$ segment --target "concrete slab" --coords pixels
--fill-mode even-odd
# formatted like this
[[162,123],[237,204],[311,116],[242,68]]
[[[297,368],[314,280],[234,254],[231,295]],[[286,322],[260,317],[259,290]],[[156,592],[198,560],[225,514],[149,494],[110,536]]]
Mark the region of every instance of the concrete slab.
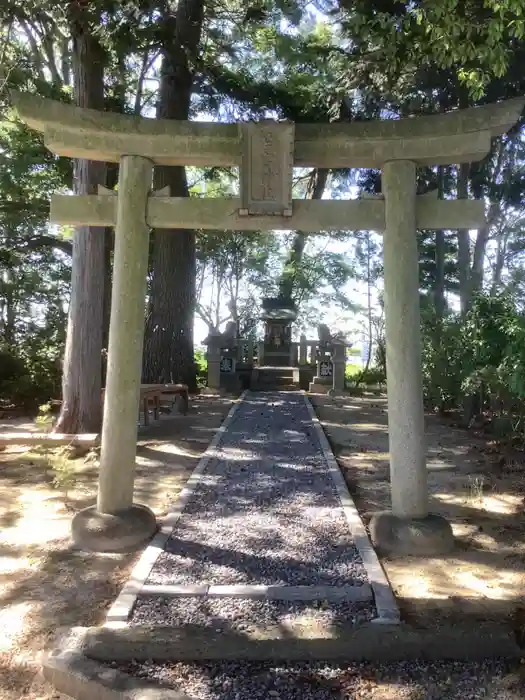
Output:
[[139,591],[139,595],[170,597],[200,597],[215,598],[219,597],[253,599],[265,599],[289,601],[325,601],[363,603],[373,600],[372,588],[369,584],[342,586],[290,586],[268,585],[178,585],[144,584]]
[[178,627],[143,626],[112,629],[105,627],[87,629],[82,639],[82,654],[95,661],[128,661],[132,660],[179,661],[210,661],[219,660],[252,661],[355,661],[458,660],[476,660],[493,657],[515,659],[521,658],[522,653],[509,626],[493,623],[438,625],[419,629],[406,624],[392,625],[376,625],[369,623],[356,626],[342,621],[336,625],[306,617],[296,619],[286,624],[248,627],[238,630],[225,623],[216,623],[213,627],[190,624]]

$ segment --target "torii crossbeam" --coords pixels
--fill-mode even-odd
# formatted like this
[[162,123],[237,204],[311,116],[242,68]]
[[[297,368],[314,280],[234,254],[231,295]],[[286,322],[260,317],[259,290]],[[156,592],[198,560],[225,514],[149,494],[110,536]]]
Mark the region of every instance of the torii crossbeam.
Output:
[[[484,205],[477,201],[440,201],[434,196],[416,196],[416,168],[420,166],[454,164],[479,160],[489,153],[492,139],[514,126],[523,109],[525,98],[431,116],[348,124],[309,125],[267,121],[256,123],[226,124],[146,119],[80,108],[13,91],[10,99],[24,123],[43,133],[46,146],[58,155],[120,163],[118,194],[102,188],[97,196],[53,196],[50,219],[59,224],[115,226],[114,275],[97,507],[78,513],[73,522],[73,535],[78,544],[94,549],[115,551],[141,545],[156,529],[155,517],[149,510],[132,502],[143,339],[149,228],[184,228],[230,230],[294,229],[317,232],[370,229],[384,232],[384,277],[392,512],[375,515],[370,525],[374,544],[389,554],[437,554],[449,550],[454,543],[450,526],[441,516],[429,515],[421,367],[418,256],[416,233],[417,228],[477,228],[484,224]],[[308,201],[292,199],[292,167],[375,168],[382,169],[382,197],[352,201]],[[168,191],[150,192],[154,165],[240,166],[240,199],[171,198]]]

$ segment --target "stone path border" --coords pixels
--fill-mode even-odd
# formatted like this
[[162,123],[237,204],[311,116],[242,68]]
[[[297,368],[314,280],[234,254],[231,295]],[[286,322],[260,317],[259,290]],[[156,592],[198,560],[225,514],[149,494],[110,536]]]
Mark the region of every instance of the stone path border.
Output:
[[60,692],[77,700],[192,700],[192,698],[171,688],[167,688],[132,676],[93,660],[84,655],[83,643],[86,635],[86,628],[72,628],[60,637],[58,646],[50,652],[44,655],[42,666],[43,677]]
[[494,623],[484,623],[440,626],[430,629],[412,628],[406,624],[377,626],[371,624],[326,635],[302,635],[292,638],[281,629],[252,631],[239,640],[239,634],[219,632],[214,635],[208,630],[189,628],[155,628],[153,635],[151,628],[71,628],[58,641],[57,646],[42,658],[42,674],[58,691],[78,700],[196,700],[183,692],[127,674],[109,666],[104,662],[123,661],[168,661],[192,658],[224,661],[225,656],[239,662],[239,650],[246,660],[319,660],[324,656],[340,662],[365,661],[387,662],[416,660],[431,661],[458,660],[480,660],[491,658],[522,659],[523,651],[516,643],[514,634],[508,626]]
[[[205,585],[173,586],[145,585],[145,583],[184,509],[202,477],[210,459],[215,455],[215,450],[247,393],[246,390],[234,404],[192,473],[174,506],[164,520],[160,530],[144,551],[119,595],[107,613],[104,627],[126,627],[138,595],[217,597],[221,596],[276,599],[294,601],[311,601],[318,600],[368,602],[371,598],[369,586],[345,586],[340,589],[322,586],[209,586]],[[322,427],[306,394],[302,392],[307,409],[314,426],[328,469],[336,488],[351,533],[368,575],[378,615],[373,622],[377,624],[397,624],[400,620],[399,610],[390,586],[338,466]]]
[[344,513],[357,549],[363,561],[374,594],[376,609],[379,616],[371,622],[377,624],[395,624],[400,622],[400,612],[389,582],[369,537],[363,522],[356,507],[320,422],[306,393],[302,392],[308,411],[313,423],[319,442],[343,508]]
[[263,599],[300,602],[318,601],[364,603],[373,601],[372,587],[367,583],[360,585],[337,586],[313,585],[286,586],[282,585],[180,585],[144,584],[139,592],[139,596],[188,597],[217,598],[222,597],[251,599]]
[[118,627],[126,625],[138,595],[145,583],[154,565],[164,548],[182,512],[201,479],[210,459],[215,456],[215,451],[223,434],[225,433],[239,406],[248,392],[244,391],[239,398],[235,400],[226,417],[209,444],[179,495],[177,500],[163,520],[160,529],[140,557],[132,571],[130,577],[109,610],[106,617],[105,626]]

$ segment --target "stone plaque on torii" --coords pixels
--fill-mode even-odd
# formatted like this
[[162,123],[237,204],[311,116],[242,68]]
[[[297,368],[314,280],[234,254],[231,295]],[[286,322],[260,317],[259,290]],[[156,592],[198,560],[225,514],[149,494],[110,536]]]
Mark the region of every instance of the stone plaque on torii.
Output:
[[[146,119],[80,108],[13,91],[10,98],[22,121],[43,134],[46,146],[57,155],[120,163],[118,193],[101,188],[97,195],[52,196],[51,221],[59,225],[115,226],[114,276],[97,506],[75,516],[72,534],[79,544],[112,551],[141,544],[157,527],[152,512],[133,503],[137,424],[150,228],[237,230],[289,229],[316,232],[369,229],[384,232],[384,282],[387,350],[388,402],[392,511],[373,517],[370,527],[373,541],[384,552],[410,554],[446,552],[454,544],[450,526],[443,518],[429,514],[422,391],[417,228],[480,228],[485,222],[483,201],[437,199],[436,195],[416,196],[416,167],[478,161],[490,153],[491,139],[508,131],[520,117],[525,102],[523,98],[438,115],[347,124],[295,124],[269,121],[228,124]],[[357,200],[291,200],[292,167],[377,168],[382,170],[382,196]],[[153,165],[206,166],[240,166],[240,199],[172,198],[169,191],[151,192]]]

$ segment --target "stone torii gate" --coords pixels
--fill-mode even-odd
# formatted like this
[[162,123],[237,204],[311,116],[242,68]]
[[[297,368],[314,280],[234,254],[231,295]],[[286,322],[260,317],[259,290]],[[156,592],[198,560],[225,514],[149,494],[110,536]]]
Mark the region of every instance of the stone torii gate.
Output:
[[[442,517],[429,514],[422,392],[417,228],[477,228],[484,224],[484,202],[468,200],[442,201],[430,196],[416,196],[416,167],[479,161],[490,151],[491,138],[506,132],[520,116],[525,100],[519,99],[432,116],[348,124],[311,125],[269,121],[231,124],[153,120],[84,109],[20,93],[11,93],[12,103],[26,125],[43,133],[46,146],[57,155],[120,163],[118,193],[101,188],[98,195],[53,196],[51,206],[51,221],[57,224],[115,226],[114,274],[97,506],[79,512],[72,523],[73,538],[80,546],[102,551],[117,551],[140,546],[156,530],[155,516],[146,508],[133,503],[138,408],[143,341],[146,282],[150,228],[241,230],[287,229],[320,232],[369,229],[384,232],[384,283],[386,324],[389,432],[392,512],[377,514],[370,523],[374,544],[387,553],[428,554],[445,552],[453,546],[452,528]],[[292,200],[292,167],[377,168],[382,169],[382,197],[350,201]],[[240,166],[241,194],[239,199],[172,198],[169,191],[151,192],[153,165]]]

